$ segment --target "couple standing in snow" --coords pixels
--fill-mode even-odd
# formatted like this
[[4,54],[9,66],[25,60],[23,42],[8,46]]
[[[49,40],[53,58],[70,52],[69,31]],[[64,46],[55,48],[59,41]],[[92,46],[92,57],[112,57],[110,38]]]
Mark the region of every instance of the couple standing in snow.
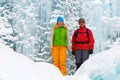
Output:
[[67,49],[70,50],[75,57],[76,61],[76,68],[78,69],[83,62],[89,58],[89,54],[92,54],[93,53],[94,45],[94,38],[91,30],[87,28],[86,27],[85,20],[84,18],[80,18],[78,22],[79,26],[80,27],[76,30],[74,32],[72,36],[72,48],[70,45],[70,40],[68,32],[68,28],[67,27],[64,23],[64,19],[60,16],[57,18],[57,22],[52,29],[52,31],[50,45],[52,51],[52,55],[53,61],[55,66],[59,68],[59,69],[62,73],[63,75],[67,75],[66,66],[67,50]]

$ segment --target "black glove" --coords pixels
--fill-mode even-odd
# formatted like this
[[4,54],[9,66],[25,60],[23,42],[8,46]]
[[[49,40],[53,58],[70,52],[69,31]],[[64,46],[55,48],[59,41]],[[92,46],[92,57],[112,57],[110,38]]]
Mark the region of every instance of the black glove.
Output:
[[93,50],[89,50],[89,54],[93,54]]
[[75,51],[72,51],[72,55],[76,56],[75,55]]

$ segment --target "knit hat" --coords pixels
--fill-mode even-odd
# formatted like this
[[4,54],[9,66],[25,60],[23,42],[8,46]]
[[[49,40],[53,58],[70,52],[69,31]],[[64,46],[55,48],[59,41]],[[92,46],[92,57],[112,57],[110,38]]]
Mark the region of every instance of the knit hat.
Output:
[[64,22],[63,18],[60,16],[57,18],[57,22]]

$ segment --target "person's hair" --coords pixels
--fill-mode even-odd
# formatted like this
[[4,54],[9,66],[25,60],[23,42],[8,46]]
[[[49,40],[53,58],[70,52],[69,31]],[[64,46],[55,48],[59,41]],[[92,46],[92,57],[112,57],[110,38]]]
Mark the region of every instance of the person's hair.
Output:
[[[58,24],[55,24],[54,26],[54,30],[55,29],[59,27]],[[67,27],[64,23],[63,28],[67,29]]]
[[84,22],[85,24],[85,19],[84,18],[80,18],[78,22],[79,23]]

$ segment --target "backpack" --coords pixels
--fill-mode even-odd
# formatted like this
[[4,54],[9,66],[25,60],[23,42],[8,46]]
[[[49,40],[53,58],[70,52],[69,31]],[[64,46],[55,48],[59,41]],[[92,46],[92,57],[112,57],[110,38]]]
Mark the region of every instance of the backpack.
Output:
[[75,39],[75,43],[78,44],[85,44],[90,42],[89,38],[88,29],[89,28],[86,28],[86,32],[88,39],[88,42],[76,42],[77,35],[80,33],[85,33],[85,32],[78,32],[79,30],[78,28],[75,34],[74,33]]

